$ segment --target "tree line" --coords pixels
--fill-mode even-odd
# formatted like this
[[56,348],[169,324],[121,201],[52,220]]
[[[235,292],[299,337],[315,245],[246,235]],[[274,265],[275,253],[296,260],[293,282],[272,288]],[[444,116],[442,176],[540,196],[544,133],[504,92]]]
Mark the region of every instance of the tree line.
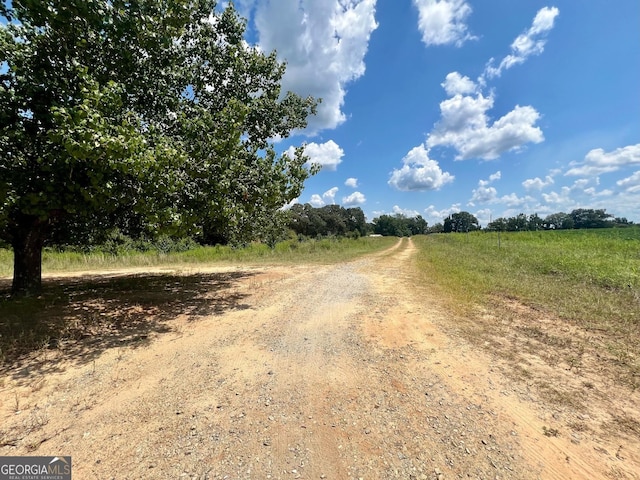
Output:
[[587,209],[582,208],[575,209],[569,213],[559,212],[548,215],[544,219],[536,214],[528,215],[521,213],[517,216],[506,218],[498,218],[492,221],[487,225],[486,229],[494,231],[521,231],[544,230],[583,229],[620,227],[632,225],[632,222],[623,217],[614,217],[614,215],[606,213],[606,209]]
[[308,237],[342,236],[355,237],[373,234],[388,236],[408,236],[428,233],[428,224],[421,216],[409,217],[401,214],[389,215],[382,215],[367,224],[365,215],[360,207],[346,208],[336,205],[329,205],[321,207],[314,207],[309,204],[296,204],[287,211],[288,220],[287,224],[289,229],[298,234],[299,238]]
[[[346,209],[337,205],[331,205],[315,208],[308,204],[296,204],[287,213],[287,227],[302,237],[343,236],[358,236],[372,234],[387,236],[408,236],[421,234],[467,232],[482,230],[478,219],[471,213],[464,211],[454,213],[432,226],[419,215],[412,217],[401,214],[385,214],[375,218],[370,223],[366,222],[364,213],[359,207]],[[484,230],[491,231],[525,231],[621,227],[633,225],[624,217],[616,217],[607,213],[605,209],[576,209],[569,213],[560,212],[547,215],[544,219],[537,214],[528,215],[521,213],[513,217],[501,217],[490,222]]]

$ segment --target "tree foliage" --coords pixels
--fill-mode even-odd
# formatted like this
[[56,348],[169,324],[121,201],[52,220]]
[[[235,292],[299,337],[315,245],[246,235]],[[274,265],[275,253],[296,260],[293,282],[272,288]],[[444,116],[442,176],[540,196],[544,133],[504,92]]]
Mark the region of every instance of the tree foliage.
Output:
[[444,220],[443,227],[443,233],[458,232],[468,232],[480,229],[479,221],[476,217],[468,212],[464,211],[462,212],[458,212],[451,215]]
[[125,233],[190,233],[218,242],[244,241],[264,230],[282,206],[300,194],[308,174],[302,147],[292,155],[277,155],[269,139],[288,136],[292,130],[305,127],[307,116],[315,112],[316,100],[281,92],[280,83],[286,67],[277,61],[274,53],[266,54],[244,42],[245,23],[230,6],[217,12],[213,0],[16,0],[0,4],[0,61],[4,66],[0,79],[0,236],[14,248],[14,293],[27,293],[40,289],[41,250],[46,241],[80,242],[103,236],[115,226]]
[[295,204],[287,211],[288,223],[288,227],[297,234],[307,237],[330,236],[348,236],[357,237],[366,235],[367,231],[367,225],[364,213],[361,208],[357,207],[353,208],[346,208],[336,205],[329,205],[319,208],[315,208],[308,204]]
[[383,215],[373,220],[374,229],[374,233],[386,236],[399,236],[399,237],[423,234],[427,233],[428,225],[426,221],[419,215],[414,217],[409,217],[402,214],[397,214],[393,215]]
[[549,230],[599,228],[607,228],[619,226],[626,226],[633,223],[624,218],[613,218],[613,215],[607,214],[605,209],[576,209],[569,213],[559,212],[551,214],[542,219],[536,213],[528,216],[522,213],[514,217],[504,218],[499,218],[491,222],[487,226],[487,230],[500,231],[527,231],[545,229]]

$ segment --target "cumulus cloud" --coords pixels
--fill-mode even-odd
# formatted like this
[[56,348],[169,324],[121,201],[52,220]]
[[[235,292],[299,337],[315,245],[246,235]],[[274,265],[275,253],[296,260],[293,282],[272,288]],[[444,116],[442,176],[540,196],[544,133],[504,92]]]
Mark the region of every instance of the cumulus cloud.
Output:
[[367,201],[365,195],[357,191],[347,196],[342,198],[342,205],[346,207],[352,207],[362,205]]
[[340,163],[341,163],[344,152],[341,147],[332,140],[330,140],[322,144],[318,144],[313,142],[306,145],[304,152],[305,155],[309,157],[308,165],[316,164],[327,170],[335,171]]
[[453,96],[459,94],[463,95],[476,93],[477,89],[477,86],[469,77],[463,76],[457,72],[451,72],[446,76],[445,81],[440,85],[444,88],[448,95]]
[[459,202],[458,204],[454,204],[450,207],[439,210],[438,211],[434,205],[429,205],[424,211],[426,220],[429,220],[429,223],[434,223],[441,222],[450,215],[461,211]]
[[530,196],[520,197],[514,193],[510,193],[512,194],[505,195],[500,198],[498,202],[505,204],[510,207],[521,206],[536,200]]
[[452,44],[459,47],[466,41],[477,38],[469,33],[466,21],[472,10],[468,3],[463,0],[413,0],[414,5],[418,10],[419,18],[418,23],[418,27],[422,35],[422,39],[426,46],[439,45],[447,45]]
[[395,169],[392,173],[390,178],[388,184],[398,190],[407,191],[414,191],[437,190],[444,185],[453,181],[455,177],[447,172],[442,171],[437,161],[433,160],[428,157],[428,151],[423,144],[412,149],[403,159],[404,166],[400,169]]
[[411,218],[417,217],[420,213],[418,211],[410,209],[404,209],[398,206],[399,205],[394,205],[392,210],[394,214],[399,215],[397,214],[402,215],[406,217]]
[[303,96],[311,95],[322,100],[316,116],[310,117],[306,133],[312,135],[323,129],[332,129],[344,122],[346,117],[342,111],[347,84],[359,78],[365,71],[364,59],[371,34],[378,26],[375,17],[376,0],[275,0],[259,2],[255,6],[244,0],[246,10],[255,12],[254,19],[260,47],[265,51],[277,50],[279,60],[286,60],[287,68],[282,83],[284,92],[289,90]]
[[321,207],[325,205],[325,203],[321,196],[317,194],[313,194],[310,199],[309,203],[314,207],[317,208]]
[[544,51],[544,47],[546,43],[546,34],[553,28],[555,20],[559,13],[559,9],[555,7],[544,7],[538,11],[529,29],[517,37],[511,45],[511,53],[502,59],[500,63],[496,68],[493,64],[493,59],[490,60],[481,79],[488,76],[488,78],[499,77],[503,71],[524,62],[532,55],[539,55]]
[[474,206],[478,203],[483,204],[504,204],[510,207],[521,206],[536,200],[530,196],[520,197],[517,194],[513,193],[499,197],[495,187],[489,186],[491,183],[501,178],[501,172],[497,170],[494,174],[490,175],[488,180],[479,180],[477,188],[472,191],[472,196],[468,204],[470,206]]
[[327,204],[334,204],[335,202],[335,197],[338,191],[338,187],[334,187],[323,193],[322,198]]
[[479,92],[476,96],[457,94],[450,98],[440,102],[441,118],[427,138],[427,147],[442,146],[454,147],[458,152],[456,160],[463,160],[473,158],[480,158],[486,160],[496,159],[503,153],[513,150],[518,150],[528,143],[541,143],[545,138],[540,128],[535,125],[541,115],[531,106],[518,106],[497,120],[491,123],[487,113],[494,105],[494,99],[492,95],[486,97]]
[[585,157],[584,162],[572,162],[569,166],[573,166],[564,174],[570,176],[595,176],[604,173],[617,171],[626,166],[640,165],[640,144],[636,144],[619,148],[611,152],[606,152],[600,148],[589,151]]
[[552,176],[546,176],[544,181],[538,177],[532,179],[528,179],[522,182],[523,187],[528,191],[535,190],[541,190],[546,187],[555,183]]
[[475,206],[475,202],[482,203],[494,203],[497,199],[497,190],[493,187],[489,187],[485,185],[479,185],[477,189],[474,189],[472,193],[472,197],[470,201],[470,206]]
[[345,186],[352,188],[357,188],[358,186],[358,180],[359,179],[351,177],[353,178],[348,178],[345,182]]
[[501,178],[501,171],[498,171],[493,174],[489,176],[489,182],[491,182],[502,179]]
[[497,199],[497,190],[493,187],[488,187],[492,182],[501,178],[501,172],[499,171],[490,176],[488,180],[479,180],[478,184],[478,188],[472,191],[472,197],[467,205],[471,206],[475,206],[475,202],[482,203],[494,203]]
[[324,192],[322,195],[317,194],[313,194],[310,199],[309,202],[313,207],[318,208],[322,207],[328,204],[335,204],[335,198],[338,191],[338,187],[334,187]]

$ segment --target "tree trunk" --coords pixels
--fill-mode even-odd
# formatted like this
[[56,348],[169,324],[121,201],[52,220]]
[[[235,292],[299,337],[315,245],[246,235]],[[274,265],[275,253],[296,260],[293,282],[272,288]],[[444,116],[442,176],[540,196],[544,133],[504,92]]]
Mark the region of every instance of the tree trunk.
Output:
[[42,252],[49,221],[43,220],[36,216],[28,215],[21,215],[15,225],[15,229],[12,236],[12,244],[14,255],[14,271],[12,289],[12,296],[26,296],[38,294],[42,288]]

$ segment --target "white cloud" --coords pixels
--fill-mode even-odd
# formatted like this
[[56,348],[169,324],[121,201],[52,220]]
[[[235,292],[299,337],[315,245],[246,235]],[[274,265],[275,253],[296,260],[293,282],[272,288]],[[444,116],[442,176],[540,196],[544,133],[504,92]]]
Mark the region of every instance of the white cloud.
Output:
[[284,211],[287,210],[288,210],[294,205],[299,203],[299,197],[293,199],[292,200],[280,208]]
[[339,189],[338,187],[333,187],[326,191],[321,195],[317,194],[313,194],[310,199],[309,202],[313,207],[318,208],[322,207],[328,204],[335,204],[335,198],[337,193]]
[[344,152],[332,139],[322,144],[318,144],[313,142],[306,145],[304,152],[305,155],[309,157],[308,164],[318,164],[324,169],[335,171],[340,163],[341,163]]
[[353,178],[348,178],[345,182],[345,186],[352,188],[357,188],[358,186],[358,180],[359,179],[351,177]]
[[430,224],[435,223],[441,222],[450,215],[461,211],[459,202],[458,204],[453,204],[451,207],[442,209],[443,210],[436,210],[435,206],[431,205],[424,210],[425,213],[424,217],[428,220]]
[[542,131],[535,124],[541,115],[531,106],[518,106],[491,124],[486,112],[493,107],[494,100],[492,95],[485,97],[479,92],[476,96],[465,96],[458,94],[440,103],[441,119],[427,138],[427,147],[442,146],[449,146],[454,148],[458,151],[457,160],[463,160],[473,158],[479,158],[487,160],[496,159],[504,152],[521,149],[526,143],[541,143],[544,139]]
[[317,208],[321,207],[325,205],[325,203],[321,196],[317,194],[313,194],[310,199],[309,203],[314,207]]
[[404,209],[398,206],[399,205],[394,205],[393,208],[393,213],[402,215],[406,217],[411,218],[417,217],[420,213],[418,211],[410,209]]
[[428,157],[428,151],[423,144],[412,149],[403,159],[404,166],[400,169],[396,169],[392,172],[391,177],[387,183],[398,190],[409,191],[438,190],[444,185],[453,181],[455,177],[447,172],[442,171],[437,161],[433,160]]
[[538,177],[532,179],[528,179],[522,182],[523,187],[528,191],[535,190],[541,190],[546,187],[555,183],[552,176],[546,176],[544,181]]
[[498,171],[493,174],[489,176],[489,182],[491,182],[502,179],[501,178],[501,171]]
[[471,206],[475,206],[475,202],[484,203],[493,203],[498,200],[497,194],[497,190],[493,187],[488,187],[492,182],[501,179],[501,173],[502,172],[498,171],[490,176],[488,180],[479,180],[478,184],[478,188],[472,191],[472,197],[467,205]]
[[460,75],[458,72],[451,72],[446,76],[445,81],[440,85],[444,88],[448,95],[453,96],[457,94],[465,95],[466,94],[472,94],[477,92],[477,85],[468,77]]
[[485,226],[491,221],[492,215],[492,210],[490,209],[481,209],[476,211],[474,215],[478,220],[480,225],[484,225]]
[[335,204],[335,197],[338,191],[338,187],[334,187],[323,193],[322,198],[327,204]]
[[459,47],[467,40],[477,39],[468,32],[467,26],[465,22],[472,10],[468,3],[463,0],[413,0],[414,5],[417,7],[419,15],[418,27],[422,35],[422,40],[427,46],[436,45],[444,45],[453,44]]
[[376,0],[272,0],[257,3],[255,10],[255,27],[258,33],[260,47],[267,52],[274,50],[278,51],[278,59],[287,61],[287,69],[282,81],[283,91],[290,90],[302,96],[311,95],[322,100],[316,116],[310,117],[306,132],[312,136],[322,129],[332,129],[344,122],[346,117],[342,110],[347,84],[362,76],[365,71],[364,57],[367,51],[371,33],[378,27],[375,18]]
[[482,203],[491,203],[497,201],[497,190],[493,187],[488,187],[485,185],[479,185],[478,189],[474,189],[472,193],[472,197],[470,201],[470,205],[474,206],[475,202]]
[[565,174],[571,176],[594,176],[604,173],[616,171],[626,166],[640,165],[640,144],[619,148],[611,152],[605,152],[602,148],[590,150],[587,154],[583,162],[575,162],[569,163],[573,168],[569,169]]
[[569,187],[562,187],[561,192],[559,193],[554,191],[547,194],[543,193],[542,196],[545,202],[549,204],[558,205],[570,205],[574,203],[570,196],[571,190]]
[[538,11],[534,19],[531,27],[524,33],[518,36],[511,45],[511,54],[505,56],[497,67],[493,67],[493,59],[490,60],[480,80],[484,84],[484,76],[491,78],[500,76],[503,71],[524,62],[532,55],[539,55],[544,51],[544,47],[546,43],[546,35],[554,26],[555,19],[559,13],[558,7],[544,7]]
[[363,205],[366,201],[365,195],[360,192],[356,191],[348,196],[342,198],[342,202],[343,206],[348,207]]
[[477,188],[472,191],[472,196],[468,204],[468,205],[473,207],[476,206],[476,202],[482,204],[505,204],[510,207],[519,206],[535,201],[535,199],[530,196],[518,197],[517,194],[513,193],[499,197],[496,188],[488,186],[493,182],[501,178],[501,172],[497,170],[494,174],[490,175],[488,180],[479,180]]
[[[592,182],[591,181],[590,179],[579,179],[575,181],[571,187],[572,190],[581,190],[585,189],[588,184]],[[595,184],[598,185],[599,183],[599,177],[595,177],[594,180],[595,180]]]
[[636,171],[630,176],[620,180],[616,182],[617,185],[623,188],[628,192],[634,193],[636,192],[640,192],[640,171]]
[[535,199],[529,196],[522,197],[518,197],[518,195],[514,193],[508,194],[510,195],[505,195],[499,199],[499,202],[505,204],[509,207],[521,206],[531,202],[535,202]]

